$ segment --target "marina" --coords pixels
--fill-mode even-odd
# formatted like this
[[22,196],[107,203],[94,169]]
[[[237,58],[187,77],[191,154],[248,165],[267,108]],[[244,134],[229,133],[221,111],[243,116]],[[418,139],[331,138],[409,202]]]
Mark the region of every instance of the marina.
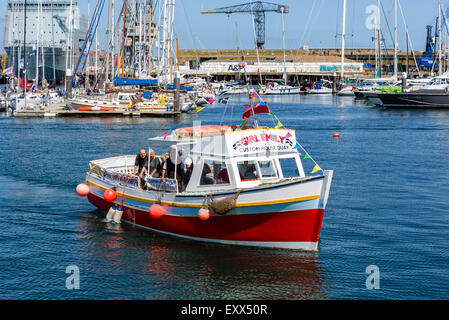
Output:
[[[398,300],[447,299],[448,229],[449,85],[449,10],[443,0],[433,0],[422,21],[418,21],[419,5],[401,0],[375,0],[375,4],[341,0],[328,4],[321,0],[312,3],[249,1],[239,4],[228,1],[138,0],[3,0],[4,12],[0,70],[0,157],[5,165],[0,167],[0,226],[3,230],[0,249],[0,300],[256,300]],[[186,313],[200,310],[183,303]],[[364,13],[362,23],[356,13]]]

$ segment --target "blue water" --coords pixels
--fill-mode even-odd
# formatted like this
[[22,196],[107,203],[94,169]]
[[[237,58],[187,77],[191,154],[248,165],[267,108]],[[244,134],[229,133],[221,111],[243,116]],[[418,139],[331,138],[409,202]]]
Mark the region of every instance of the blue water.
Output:
[[[0,299],[379,299],[446,299],[449,295],[449,235],[449,111],[401,110],[383,110],[353,99],[328,96],[268,98],[269,105],[285,126],[297,129],[297,138],[323,169],[334,169],[334,178],[322,228],[318,253],[205,244],[157,234],[127,225],[111,225],[103,221],[103,214],[74,192],[76,185],[83,181],[90,160],[123,154],[135,154],[139,148],[148,146],[147,138],[162,134],[175,123],[173,119],[89,118],[20,119],[0,116],[0,271]],[[207,124],[226,119],[233,109],[233,122],[238,123],[245,108],[236,102],[226,105],[212,105],[193,117]],[[80,290],[66,289],[66,267],[75,264],[80,271]],[[380,270],[380,288],[368,290],[366,286],[366,267],[375,264]],[[332,132],[340,132],[340,138],[333,139]],[[312,164],[304,160],[308,171]]]

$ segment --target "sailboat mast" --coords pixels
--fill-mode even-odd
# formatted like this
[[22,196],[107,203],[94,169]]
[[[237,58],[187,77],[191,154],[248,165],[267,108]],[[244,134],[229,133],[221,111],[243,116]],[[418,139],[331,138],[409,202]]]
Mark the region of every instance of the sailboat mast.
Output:
[[111,0],[111,27],[112,33],[111,50],[112,54],[111,63],[111,80],[113,83],[113,81],[115,74],[115,48],[114,43],[115,23],[115,5],[114,0]]
[[150,78],[151,74],[151,38],[152,34],[151,36],[152,14],[152,3],[149,8],[149,15],[148,40],[148,75]]
[[51,17],[52,31],[52,50],[53,68],[53,82],[57,81],[56,80],[56,74],[55,57],[55,53],[54,34],[54,11],[53,13],[54,0],[52,0],[51,7],[51,13],[52,19]]
[[285,7],[281,6],[281,11],[282,27],[282,31],[283,49],[283,63],[284,71],[283,75],[284,79],[284,84],[287,85],[287,78],[286,63],[285,44],[285,35],[284,16],[284,8]]
[[26,88],[27,81],[26,68],[26,24],[26,14],[27,0],[24,0],[24,30],[23,49],[23,58],[24,64],[23,68],[24,72],[24,79],[23,83],[24,87],[24,104],[25,110],[27,107]]
[[439,68],[439,73],[440,77],[442,73],[442,68],[443,64],[442,59],[442,43],[441,16],[441,0],[438,0],[438,44],[439,58],[438,62]]
[[342,37],[341,56],[341,74],[340,76],[342,80],[344,76],[344,65],[345,47],[345,36],[346,18],[346,0],[343,0],[343,11],[342,30]]
[[381,41],[380,36],[381,38],[380,31],[380,0],[378,0],[378,3],[376,15],[375,29],[376,55],[376,77],[381,77],[381,69],[382,63],[381,56]]
[[397,19],[398,15],[397,6],[398,5],[397,0],[395,0],[394,4],[395,16],[394,36],[394,79],[396,80],[398,77],[398,23]]
[[12,85],[15,92],[15,90],[14,70],[15,66],[15,51],[16,47],[15,34],[15,20],[16,6],[14,2],[12,4],[13,11],[12,9],[13,14],[12,23],[12,33],[13,45],[12,58],[13,74],[12,81]]
[[143,1],[141,0],[140,0],[139,5],[139,45],[138,50],[139,48],[139,60],[138,64],[139,66],[138,70],[139,78],[143,77],[142,76],[142,69],[143,71],[142,63],[143,65],[142,54],[143,44],[142,40],[143,32],[142,28],[143,22],[143,13],[142,9],[143,5]]
[[37,29],[35,46],[34,51],[35,49],[35,83],[36,89],[38,86],[39,66],[38,61],[39,63],[39,45],[40,27],[40,23],[41,19],[40,12],[40,0],[38,0],[37,13]]
[[45,56],[44,47],[45,49],[43,34],[43,24],[42,26],[43,20],[43,5],[42,0],[40,2],[40,8],[41,16],[40,25],[41,31],[40,35],[41,45],[41,53],[42,73],[42,90],[44,87],[45,82],[46,84],[45,71]]
[[106,69],[104,85],[106,86],[106,84],[109,80],[110,57],[110,48],[111,28],[111,0],[108,1],[108,2],[107,31],[106,59]]

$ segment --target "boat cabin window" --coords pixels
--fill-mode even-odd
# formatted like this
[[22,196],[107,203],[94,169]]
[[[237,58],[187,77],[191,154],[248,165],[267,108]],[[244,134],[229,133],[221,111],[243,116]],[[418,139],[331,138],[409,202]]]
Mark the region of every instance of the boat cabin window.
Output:
[[291,178],[300,177],[300,176],[296,160],[295,158],[280,158],[279,161],[283,175],[284,178]]
[[256,167],[256,162],[254,161],[244,161],[240,162],[237,162],[237,165],[240,176],[240,178],[242,182],[249,181],[258,180],[259,176]]
[[276,178],[277,176],[277,171],[274,164],[272,160],[267,160],[269,161],[259,161],[259,165],[262,179],[263,178]]
[[213,185],[219,184],[221,185],[230,184],[230,180],[225,162],[208,160],[205,160],[203,166],[202,172],[200,180],[200,185]]

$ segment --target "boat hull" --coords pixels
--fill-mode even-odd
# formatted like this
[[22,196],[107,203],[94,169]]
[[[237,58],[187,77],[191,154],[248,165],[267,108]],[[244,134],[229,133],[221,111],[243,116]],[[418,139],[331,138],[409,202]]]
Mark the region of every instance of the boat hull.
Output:
[[[157,195],[151,192],[117,189],[118,197],[115,203],[124,207],[122,221],[157,232],[189,239],[209,242],[238,245],[309,250],[317,250],[323,216],[332,177],[332,171],[328,171],[324,176],[315,177],[306,181],[295,182],[277,187],[269,187],[251,191],[242,191],[239,197],[235,208],[224,215],[212,214],[208,220],[204,221],[198,217],[198,210],[203,206],[204,196],[181,196],[174,194],[164,199],[160,202],[164,209],[164,215],[159,219],[152,218],[149,213],[149,209],[157,200]],[[89,175],[87,181],[90,187],[89,202],[106,213],[114,203],[105,201],[103,196],[104,190],[112,186]],[[231,193],[215,195],[215,199],[224,198]],[[283,195],[284,199],[279,199],[279,194]],[[296,198],[289,198],[293,193]],[[291,190],[298,190],[294,194]]]
[[449,108],[449,93],[378,93],[377,96],[380,99],[382,106],[386,107],[399,108]]
[[[284,248],[308,250],[317,250],[319,237],[324,213],[324,209],[315,209],[253,214],[237,215],[211,216],[206,222],[194,216],[170,215],[164,215],[159,219],[153,219],[147,211],[124,206],[122,220],[132,224],[149,230],[183,238],[200,241],[226,244],[252,246],[278,248]],[[113,204],[98,196],[89,193],[88,198],[91,203],[106,213]]]
[[267,89],[264,94],[267,95],[288,95],[301,94],[302,92],[300,88],[296,88],[292,87],[294,88],[279,89],[273,88],[275,89]]

